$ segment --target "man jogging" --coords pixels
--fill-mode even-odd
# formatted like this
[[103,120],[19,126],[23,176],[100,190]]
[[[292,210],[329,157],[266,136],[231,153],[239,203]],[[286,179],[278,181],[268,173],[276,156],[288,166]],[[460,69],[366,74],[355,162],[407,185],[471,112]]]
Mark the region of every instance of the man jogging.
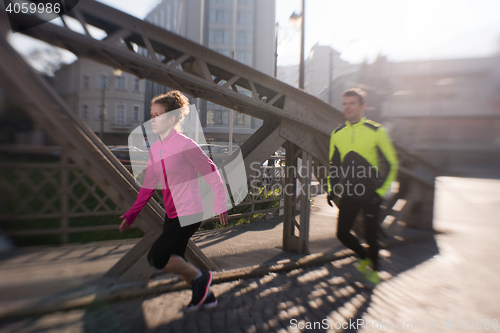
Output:
[[[379,246],[376,237],[381,199],[385,196],[397,174],[397,154],[384,127],[377,123],[366,119],[363,114],[366,107],[364,99],[366,94],[363,90],[355,88],[346,91],[343,95],[343,109],[346,122],[332,132],[330,141],[329,154],[330,172],[328,178],[328,191],[327,200],[330,207],[335,196],[341,197],[339,208],[337,231],[337,237],[345,246],[351,249],[359,256],[357,269],[365,276],[367,280],[375,284],[381,282],[378,273],[378,250]],[[364,219],[365,238],[369,246],[368,252],[351,232],[356,216],[360,209],[363,209]]]

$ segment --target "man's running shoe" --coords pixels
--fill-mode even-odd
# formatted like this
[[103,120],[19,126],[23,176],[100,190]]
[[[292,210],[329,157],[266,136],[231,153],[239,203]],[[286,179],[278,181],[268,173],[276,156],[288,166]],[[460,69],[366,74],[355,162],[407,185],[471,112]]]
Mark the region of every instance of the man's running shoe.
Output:
[[371,283],[375,285],[380,283],[380,281],[381,281],[377,271],[375,271],[367,270],[367,272],[365,274],[366,279]]
[[196,279],[192,283],[192,299],[190,304],[198,308],[203,304],[209,294],[209,288],[212,281],[212,272],[208,271],[204,269],[200,269],[202,275]]
[[[211,309],[216,307],[218,303],[217,300],[214,295],[210,292],[208,296],[206,298],[203,304],[202,303],[201,308],[206,309]],[[182,310],[185,312],[192,312],[198,310],[201,306],[196,306],[192,303],[190,303],[187,307]]]
[[364,275],[366,275],[368,271],[368,266],[371,266],[372,264],[372,263],[371,259],[367,258],[364,259],[359,259],[358,258],[356,267],[359,272]]

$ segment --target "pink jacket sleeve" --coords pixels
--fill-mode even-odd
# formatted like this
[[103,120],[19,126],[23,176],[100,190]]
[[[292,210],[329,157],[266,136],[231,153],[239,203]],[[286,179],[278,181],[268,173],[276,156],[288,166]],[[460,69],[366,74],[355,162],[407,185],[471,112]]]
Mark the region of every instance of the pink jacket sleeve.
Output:
[[219,214],[227,212],[226,205],[225,207],[226,198],[224,184],[216,166],[213,162],[201,149],[195,142],[189,142],[185,148],[185,156],[189,161],[200,173],[214,191],[214,204],[213,211],[215,214]]
[[123,215],[126,219],[129,225],[133,223],[142,209],[148,202],[154,193],[158,180],[154,172],[152,164],[149,159],[146,169],[144,181],[143,185],[140,190],[137,198],[132,207]]

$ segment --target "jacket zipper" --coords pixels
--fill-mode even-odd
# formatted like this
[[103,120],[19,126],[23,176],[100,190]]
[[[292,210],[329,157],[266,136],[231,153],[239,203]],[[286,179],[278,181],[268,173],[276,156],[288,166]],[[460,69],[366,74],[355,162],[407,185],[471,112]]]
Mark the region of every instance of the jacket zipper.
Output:
[[[166,172],[164,163],[162,159],[163,141],[160,137],[160,161],[162,168],[162,172],[165,179],[166,177]],[[166,179],[165,180],[166,182]]]
[[163,141],[160,137],[160,162],[162,159],[162,149]]
[[352,129],[351,132],[352,133],[351,136],[351,143],[354,143],[354,129]]

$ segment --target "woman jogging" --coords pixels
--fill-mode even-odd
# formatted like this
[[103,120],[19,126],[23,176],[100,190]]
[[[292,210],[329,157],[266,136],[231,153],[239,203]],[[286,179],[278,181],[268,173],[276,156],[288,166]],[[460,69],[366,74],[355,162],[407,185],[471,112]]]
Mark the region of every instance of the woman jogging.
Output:
[[189,100],[178,91],[170,91],[169,93],[155,97],[151,103],[151,124],[153,132],[161,138],[151,146],[143,184],[134,205],[122,216],[123,220],[120,227],[120,231],[127,230],[154,193],[156,187],[160,182],[164,200],[166,215],[162,233],[152,246],[147,256],[149,263],[155,267],[180,276],[192,286],[192,300],[185,310],[190,311],[195,310],[202,306],[206,308],[214,307],[218,304],[214,296],[209,290],[212,279],[212,272],[203,269],[199,269],[186,261],[184,257],[188,241],[201,225],[204,209],[198,186],[198,173],[201,174],[214,191],[214,214],[219,214],[220,223],[224,225],[228,222],[228,216],[225,205],[225,192],[224,185],[215,165],[194,141],[179,132],[181,123],[188,110]]

